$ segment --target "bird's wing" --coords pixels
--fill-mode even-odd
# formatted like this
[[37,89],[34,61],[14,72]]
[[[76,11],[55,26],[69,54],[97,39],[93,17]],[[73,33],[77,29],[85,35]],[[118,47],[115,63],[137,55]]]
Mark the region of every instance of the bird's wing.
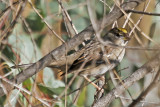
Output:
[[[81,69],[80,68],[85,61],[85,64],[83,68],[82,69],[82,70],[86,68],[86,67],[91,65],[92,63],[96,58],[97,57],[99,56],[94,55],[95,51],[94,53],[95,50],[98,51],[98,50],[96,50],[97,48],[98,49],[98,43],[97,42],[93,40],[94,41],[92,41],[88,44],[87,44],[85,48],[85,52],[81,54],[79,58],[75,60],[71,66],[70,67],[68,71],[68,73],[74,73],[72,72],[79,70],[77,69]],[[61,74],[64,75],[65,75],[65,73]]]
[[[102,64],[108,64],[106,63],[110,64],[111,61],[111,63],[113,62],[112,59],[110,61],[110,55],[113,48],[107,46],[103,46],[105,47],[105,53],[102,50],[100,42],[94,41],[90,41],[92,42],[88,44],[85,48],[85,50],[83,54],[81,54],[81,56],[73,62],[73,63],[70,67],[67,73],[71,73],[75,72],[81,68],[82,66],[83,64],[83,67],[80,71],[81,72],[86,71],[84,70],[93,69],[91,68],[96,67]],[[107,59],[107,58],[104,59],[104,54],[106,54],[106,57],[108,57],[108,62],[105,59]],[[64,75],[65,75],[65,73],[61,74]],[[84,66],[83,63],[84,63],[85,63]]]

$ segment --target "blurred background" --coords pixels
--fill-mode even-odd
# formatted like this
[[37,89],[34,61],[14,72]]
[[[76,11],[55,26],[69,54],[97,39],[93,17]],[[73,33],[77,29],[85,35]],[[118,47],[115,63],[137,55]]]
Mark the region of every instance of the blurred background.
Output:
[[[62,15],[62,10],[57,0],[31,0],[25,3],[19,0],[0,0],[0,69],[0,75],[4,76],[8,79],[12,78],[23,69],[11,69],[10,66],[34,63],[54,49],[62,44],[62,41],[53,34],[44,21],[45,20],[57,34],[61,38],[66,41],[73,37],[75,35],[68,33],[67,24],[66,18]],[[16,89],[7,95],[0,97],[0,106],[31,107],[29,106],[37,107],[42,107],[48,105],[38,99],[40,99],[55,107],[61,107],[65,106],[65,97],[60,93],[63,93],[65,89],[65,85],[64,78],[60,76],[57,69],[45,68],[45,69],[23,82],[20,86],[27,90],[29,92],[34,96],[28,95],[25,91],[20,91]],[[132,27],[129,25],[133,26],[139,21],[138,27],[142,30],[140,31],[135,29],[131,39],[128,46],[139,47],[145,47],[156,48],[159,46],[160,38],[159,36],[160,32],[160,16],[149,16],[140,14],[130,13],[132,21],[133,19],[134,24],[128,21],[125,27],[130,33]],[[94,97],[96,89],[90,84],[73,93],[70,93],[77,89],[82,85],[86,83],[83,78],[78,76],[67,91],[71,95],[67,95],[67,103],[66,103],[68,107],[88,107],[92,105],[94,101]],[[120,76],[124,79],[130,75],[156,54],[157,51],[137,50],[133,50],[127,49],[126,54],[123,60],[118,67],[115,68],[118,72]],[[62,3],[65,9],[68,13],[75,28],[78,34],[80,32],[90,25],[91,23],[87,8],[87,4],[86,0],[61,0]],[[123,94],[125,104],[119,99],[114,100],[110,105],[110,107],[122,107],[123,105],[127,106],[132,101],[131,97],[135,99],[151,82],[154,74],[148,74],[142,79],[134,84],[127,90],[132,94],[130,96],[127,91]],[[95,10],[97,19],[98,20],[103,18],[104,14],[108,14],[112,9],[115,4],[115,0],[93,0],[92,4]],[[160,13],[160,0],[145,0],[147,1],[138,6],[135,10],[140,11],[152,12],[156,13]],[[148,93],[145,99],[144,105],[153,105],[159,103],[160,105],[160,90],[157,89],[160,88],[160,85],[158,85]],[[112,82],[110,78],[110,73],[105,74],[106,79],[106,83],[104,87],[106,93],[110,92],[115,86]],[[103,30],[107,31],[114,26],[120,27],[124,27],[124,23],[126,22],[126,18],[122,17],[110,26],[107,27]],[[68,83],[73,75],[68,75]],[[122,3],[124,0],[117,0],[118,3]],[[91,77],[91,81],[96,78]],[[58,99],[57,98],[58,96],[62,96]],[[147,39],[151,37],[151,40]],[[40,15],[36,14],[39,13]],[[144,37],[147,36],[148,38]]]

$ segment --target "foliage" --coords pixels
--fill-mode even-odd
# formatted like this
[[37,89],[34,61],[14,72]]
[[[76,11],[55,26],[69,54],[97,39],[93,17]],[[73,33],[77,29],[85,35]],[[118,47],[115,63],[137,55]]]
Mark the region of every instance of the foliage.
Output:
[[[58,35],[66,41],[72,38],[67,31],[65,20],[63,19],[64,17],[61,12],[62,11],[57,0],[32,0],[34,6],[36,9],[36,11],[28,2],[19,17],[16,21],[16,25],[12,27],[12,23],[15,19],[18,9],[19,1],[14,0],[6,1],[0,1],[0,43],[1,41],[0,50],[1,50],[0,75],[9,78],[7,79],[13,78],[17,74],[25,68],[16,69],[10,68],[11,66],[32,63],[34,63],[54,49],[62,44],[62,41],[57,38],[51,31],[48,27],[47,23]],[[10,93],[0,98],[0,106],[9,105],[7,104],[25,106],[35,106],[39,104],[46,104],[38,99],[40,99],[55,107],[61,107],[65,106],[65,101],[67,98],[67,102],[66,106],[71,107],[75,107],[90,106],[94,103],[95,88],[90,84],[82,88],[82,86],[86,84],[82,78],[78,76],[73,82],[66,92],[65,89],[73,76],[72,74],[68,76],[67,82],[65,82],[67,78],[59,77],[58,69],[46,68],[30,78],[23,82],[21,87],[27,90],[27,92],[21,91],[17,88],[16,87],[16,92]],[[85,0],[63,0],[62,3],[70,16],[73,24],[78,32],[80,32],[90,25],[91,22],[88,14],[87,5]],[[123,79],[127,77],[131,74],[148,60],[148,56],[152,56],[151,52],[142,51],[140,52],[128,50],[124,59],[119,65],[116,69],[117,72],[121,72],[120,74]],[[151,34],[150,27],[154,20],[155,24],[159,19],[154,17],[148,16],[150,18],[148,22],[141,23],[140,27],[147,35],[152,36],[155,42],[159,42],[159,37],[157,36],[160,32],[156,29],[159,29],[159,23],[157,23],[155,32]],[[132,94],[133,98],[136,98],[140,92],[144,89],[149,81],[147,80],[151,80],[152,75],[148,75],[140,81],[133,85],[128,91]],[[95,9],[97,20],[103,19],[104,14],[108,14],[111,10],[100,0],[94,0],[92,4]],[[128,44],[131,46],[155,46],[152,41],[149,45],[149,40],[144,38],[140,32],[136,31],[135,33],[139,35],[140,44],[134,39]],[[105,76],[107,81],[104,87],[106,94],[115,87],[112,82],[110,78],[110,74],[108,72]],[[159,12],[160,7],[159,2],[155,7],[155,1],[151,1],[154,6],[150,7],[150,12],[155,10]],[[160,98],[160,94],[156,95],[154,94],[160,91],[153,92],[151,100],[147,100],[147,102],[150,102]],[[116,100],[109,106],[118,107],[123,105],[120,100]],[[114,1],[110,0],[104,0],[111,8],[115,5]],[[125,20],[121,18],[121,19],[116,22],[118,27],[122,27]],[[7,27],[11,26],[9,33],[3,33],[9,28]],[[124,95],[127,99],[129,96],[127,90]],[[132,19],[136,22],[136,17],[133,13]],[[42,18],[35,12],[38,11],[43,18]],[[112,27],[107,27],[104,32],[105,32]],[[79,91],[73,92],[73,91],[79,88],[81,87]],[[141,10],[145,8],[144,5],[138,10]],[[121,71],[120,69],[127,68],[125,67],[130,67],[126,69]],[[127,30],[131,30],[127,25]],[[9,67],[4,66],[4,62]],[[8,4],[13,2],[13,5]],[[4,76],[10,73],[9,76]],[[28,91],[31,94],[27,94]],[[14,102],[10,101],[14,99]],[[142,20],[145,19],[146,15]],[[91,78],[92,80],[96,78]],[[65,99],[65,94],[67,96]],[[145,26],[145,29],[142,28]]]

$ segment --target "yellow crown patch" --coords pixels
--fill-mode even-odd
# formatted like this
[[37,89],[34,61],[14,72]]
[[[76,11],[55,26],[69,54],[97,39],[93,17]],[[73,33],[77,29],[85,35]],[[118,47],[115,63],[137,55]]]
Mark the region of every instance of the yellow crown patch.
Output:
[[128,33],[126,29],[124,28],[117,28],[124,33]]

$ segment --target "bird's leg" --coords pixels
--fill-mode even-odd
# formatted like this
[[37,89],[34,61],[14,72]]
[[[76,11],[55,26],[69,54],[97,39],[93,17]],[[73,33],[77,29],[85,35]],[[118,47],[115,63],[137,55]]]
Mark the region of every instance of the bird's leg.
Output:
[[[91,83],[97,90],[95,94],[95,103],[98,99],[101,98],[104,92],[103,88],[102,88],[105,82],[104,82],[105,79],[104,79],[104,76],[102,80],[99,80],[99,82],[100,84],[99,85],[100,85],[100,87],[96,85],[96,84],[92,82],[88,77],[83,75],[83,76],[88,82]],[[100,78],[101,79],[101,78]],[[103,82],[102,82],[103,81]]]
[[90,83],[97,89],[100,91],[102,89],[100,88],[87,77],[88,76],[83,75],[84,78]]
[[98,86],[100,89],[101,90],[97,90],[95,95],[95,99],[97,99],[95,101],[99,99],[102,97],[104,92],[103,87],[105,83],[105,79],[104,76],[101,76],[98,80]]

